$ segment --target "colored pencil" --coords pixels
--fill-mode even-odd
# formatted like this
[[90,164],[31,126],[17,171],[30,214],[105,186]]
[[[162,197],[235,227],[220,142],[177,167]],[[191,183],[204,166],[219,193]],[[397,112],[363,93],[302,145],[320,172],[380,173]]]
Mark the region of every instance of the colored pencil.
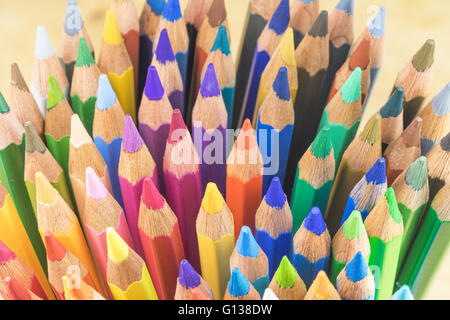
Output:
[[297,70],[297,81],[299,85],[297,96],[293,98],[295,114],[295,121],[292,145],[289,157],[287,175],[289,178],[285,184],[285,189],[291,191],[294,177],[298,161],[303,155],[315,138],[323,111],[323,107],[318,106],[318,93],[323,84],[329,62],[328,16],[327,11],[322,11],[312,27],[295,51]]
[[283,185],[285,178],[289,152],[293,133],[295,115],[289,89],[288,71],[285,67],[281,67],[278,72],[277,76],[272,85],[272,89],[269,92],[260,108],[257,118],[257,137],[259,148],[263,158],[264,165],[263,188],[262,192],[265,193],[274,177],[278,177]]
[[381,118],[381,130],[383,151],[386,150],[387,146],[396,140],[402,134],[403,130],[403,116],[404,94],[404,90],[402,87],[398,87],[394,92],[386,103],[379,111]]
[[138,82],[140,39],[139,40],[140,32],[140,25],[136,7],[135,8],[134,0],[114,0],[111,5],[111,9],[114,13],[116,17],[118,26],[131,62],[133,66],[135,91],[137,90]]
[[293,103],[295,103],[295,99],[297,95],[298,85],[297,73],[295,57],[295,51],[292,28],[287,28],[281,39],[280,43],[270,59],[261,75],[258,92],[253,114],[253,126],[256,127],[259,111],[268,94],[271,90],[274,83],[278,75],[280,68],[284,67],[287,69],[288,87]]
[[387,189],[386,166],[386,160],[383,158],[379,158],[369,170],[353,188],[350,193],[342,216],[340,225],[341,227],[353,211],[356,210],[360,212],[363,220],[364,221],[369,213],[378,202],[379,198],[383,196]]
[[335,96],[326,107],[322,115],[319,126],[319,130],[326,126],[330,126],[330,133],[334,152],[334,156],[337,170],[341,161],[342,156],[349,145],[354,138],[359,127],[362,114],[361,95],[361,72],[360,68],[356,68],[344,85],[340,88],[340,94],[336,94]]
[[129,227],[135,246],[135,251],[143,258],[144,254],[140,240],[138,226],[139,210],[141,199],[143,184],[145,178],[150,178],[158,188],[158,177],[155,163],[143,141],[131,117],[128,114],[125,118],[125,125],[123,131],[123,138],[118,169],[118,175],[123,198],[124,207]]
[[449,165],[450,155],[450,132],[448,132],[435,147],[433,147],[427,155],[428,169],[428,177],[429,181],[430,193],[429,200],[433,199],[440,189],[445,185],[450,184],[450,170],[448,169]]
[[391,300],[414,300],[414,298],[409,287],[410,286],[404,285],[399,289],[392,295]]
[[215,298],[220,299],[226,291],[226,285],[230,275],[229,261],[235,244],[234,239],[233,216],[224,199],[217,187],[214,183],[209,183],[206,189],[198,215],[196,222],[196,227],[201,267],[202,275],[206,282],[210,285]]
[[293,244],[292,263],[305,284],[308,289],[321,269],[327,272],[329,263],[331,239],[322,216],[321,210],[317,207],[313,207],[308,215],[304,220],[301,226],[293,238]]
[[[31,268],[38,280],[40,285],[43,289],[48,299],[54,299],[54,296],[46,277],[46,263],[44,270],[28,236],[16,208],[13,203],[11,196],[3,185],[0,184],[0,241],[16,254],[17,259],[21,259],[25,264]],[[14,229],[14,233],[10,231]]]
[[177,64],[170,40],[166,29],[162,29],[160,33],[157,47],[156,47],[151,65],[155,66],[159,75],[164,88],[171,104],[174,109],[179,109],[183,114],[185,113],[184,102],[184,95],[188,93],[184,90],[183,80],[179,68]]
[[47,111],[44,130],[45,140],[49,150],[55,158],[55,159],[64,171],[66,181],[68,185],[72,198],[73,198],[73,192],[70,180],[68,167],[69,159],[69,148],[71,129],[71,118],[73,114],[72,109],[67,100],[64,96],[54,76],[50,75],[48,79],[48,92]]
[[61,88],[63,93],[66,98],[69,97],[69,83],[60,61],[55,54],[45,29],[43,26],[37,26],[36,35],[35,58],[34,57],[30,86],[30,90],[44,118],[47,110],[48,80],[49,75],[54,75]]
[[47,252],[48,276],[49,281],[58,300],[65,300],[64,289],[62,278],[68,270],[75,272],[87,283],[92,286],[95,286],[93,278],[83,263],[56,237],[47,230],[44,234],[45,244]]
[[173,110],[169,100],[161,82],[159,75],[155,66],[148,67],[147,79],[138,114],[139,124],[139,130],[140,134],[152,156],[156,164],[158,175],[159,189],[161,194],[165,195],[163,164],[163,159],[166,145],[164,142],[168,137]]
[[[247,84],[245,95],[242,103],[242,107],[237,127],[240,127],[244,120],[248,118],[253,119],[258,93],[260,87],[261,77],[266,67],[274,53],[278,47],[288,26],[290,18],[289,7],[289,0],[281,0],[277,8],[273,14],[269,22],[259,36],[255,49]],[[286,37],[286,43],[290,38]],[[269,82],[268,87],[270,87],[272,83]],[[278,72],[279,67],[274,72]]]
[[58,55],[64,65],[66,75],[70,84],[72,81],[72,77],[77,58],[77,53],[79,50],[79,39],[84,38],[89,50],[94,56],[94,48],[89,37],[78,5],[76,0],[68,0],[67,3],[64,22],[64,26],[59,48]]
[[102,74],[98,80],[98,88],[97,99],[95,105],[95,111],[93,119],[93,140],[95,145],[102,156],[107,166],[114,197],[122,207],[123,205],[122,195],[120,187],[118,173],[119,161],[121,154],[122,139],[125,120],[125,116],[117,97],[106,75]]
[[0,126],[3,130],[0,130],[0,182],[9,192],[25,229],[36,253],[43,268],[46,270],[45,255],[45,251],[44,246],[39,235],[35,217],[24,179],[24,153],[25,141],[24,128],[10,110],[2,94],[0,92]]
[[44,119],[27,85],[17,64],[13,63],[11,66],[11,80],[10,103],[11,110],[16,116],[20,123],[23,125],[28,121],[32,123],[41,138],[43,137],[44,125]]
[[48,178],[50,182],[58,191],[64,199],[67,204],[73,209],[72,201],[65,177],[62,169],[48,150],[43,142],[30,122],[25,122],[25,151],[24,178],[29,197],[33,207],[34,213],[36,213],[36,197],[35,172],[41,172]]
[[423,121],[422,118],[418,117],[406,128],[400,136],[388,146],[384,153],[384,157],[386,158],[386,171],[387,179],[389,186],[393,183],[400,173],[407,169],[411,163],[415,161],[421,155],[420,144],[421,130]]
[[264,296],[263,294],[262,300],[279,300],[277,296],[275,294],[270,288],[266,288],[265,292],[264,290]]
[[421,154],[424,156],[441,140],[446,133],[450,131],[450,83],[446,83],[448,84],[434,97],[430,103],[421,110],[418,116],[422,118],[423,120],[421,135]]
[[403,227],[402,216],[397,203],[394,191],[391,187],[387,189],[384,197],[380,199],[374,208],[366,218],[365,224],[370,243],[371,249],[369,264],[375,270],[377,286],[375,296],[375,300],[381,300],[388,299],[392,294],[398,265],[399,257],[403,234]]
[[[107,258],[106,229],[109,227],[113,228],[131,248],[135,247],[129,230],[127,221],[123,210],[106,188],[103,183],[92,168],[88,167],[86,170],[86,197],[84,215],[81,221],[85,231],[86,237],[91,249],[92,254],[95,259],[97,266],[105,284],[107,283]],[[112,297],[111,293],[108,291],[110,297]]]
[[303,300],[341,300],[339,294],[333,284],[329,280],[325,271],[321,270],[317,275],[315,279],[309,288]]
[[251,229],[247,226],[243,226],[237,240],[236,245],[230,258],[230,270],[237,268],[253,286],[259,294],[261,296],[263,296],[265,290],[269,285],[268,262],[267,256],[262,249],[261,249],[253,236]]
[[71,104],[75,113],[78,114],[83,124],[90,135],[92,135],[93,122],[97,97],[100,72],[90,51],[87,45],[85,38],[80,38],[78,49],[78,56],[74,65],[73,76],[71,84]]
[[368,263],[370,255],[370,244],[360,211],[354,210],[337,232],[332,241],[331,246],[331,259],[329,275],[331,283],[336,283],[336,278],[349,261],[354,257],[357,252],[361,252]]
[[436,273],[448,249],[449,243],[448,238],[450,222],[450,206],[450,185],[447,184],[439,191],[433,200],[429,209],[424,217],[419,230],[411,246],[411,249],[399,274],[397,281],[399,285],[407,284],[410,287],[413,294],[416,299],[422,299],[428,291]]
[[321,109],[325,105],[336,73],[346,61],[352,44],[354,39],[353,22],[353,18],[354,0],[340,0],[336,7],[331,13],[329,19],[329,33],[330,47],[329,64],[323,86],[319,94],[321,98],[319,105]]
[[69,276],[65,275],[62,278],[63,283],[65,300],[85,301],[89,300],[104,300],[106,299],[91,286],[81,279],[74,280],[75,284],[72,284],[71,280],[70,280]]
[[[100,279],[98,275],[81,227],[75,214],[72,210],[65,202],[59,193],[52,186],[47,179],[41,172],[37,172],[35,177],[36,181],[37,217],[39,232],[44,240],[47,231],[65,246],[87,269],[95,284],[95,288],[100,292],[102,288]],[[67,271],[64,269],[62,275],[60,275],[58,281],[60,281],[60,277]]]
[[153,46],[157,33],[161,16],[165,6],[165,0],[147,0],[144,4],[140,17],[140,33],[139,56],[139,70],[137,103],[140,104],[140,101],[146,82],[148,68],[151,63],[153,56]]
[[200,172],[202,185],[203,192],[209,182],[214,182],[218,187],[223,196],[226,191],[226,167],[227,145],[227,111],[222,96],[214,65],[210,63],[207,68],[203,80],[197,99],[192,111],[192,135],[197,152],[200,158]]
[[[109,10],[106,13],[103,36],[101,49],[98,61],[98,66],[101,72],[107,75],[122,107],[125,114],[130,114],[135,122],[136,119],[135,85],[134,80],[134,70],[132,62],[128,54],[126,45],[120,31],[116,17],[113,11]],[[139,40],[132,40],[137,42]]]
[[127,244],[113,228],[109,227],[106,229],[107,251],[108,258],[107,267],[107,281],[115,300],[158,300],[158,298],[148,270],[143,259],[131,248]]
[[[198,31],[196,42],[192,79],[189,108],[192,108],[199,91],[201,80],[202,71],[204,67],[208,54],[214,43],[218,30],[221,25],[225,26],[228,33],[229,29],[227,18],[227,11],[225,7],[225,0],[212,0],[209,10]],[[231,42],[230,34],[228,34],[228,38]],[[187,90],[185,94],[189,94]]]
[[5,277],[6,278],[4,279],[7,284],[11,293],[14,295],[16,300],[43,300],[42,298],[37,295],[32,291],[21,283],[15,279],[9,276]]
[[422,106],[423,102],[430,92],[432,79],[433,75],[434,59],[435,44],[434,40],[427,40],[424,44],[400,71],[395,82],[394,89],[400,86],[404,88],[405,99],[404,108],[404,127],[406,128],[413,120]]
[[402,243],[399,258],[399,267],[402,265],[414,236],[429,198],[428,172],[427,167],[427,159],[422,156],[413,162],[408,169],[401,173],[392,185],[392,186],[395,191],[400,212],[401,211],[404,228]]
[[[196,270],[200,271],[200,266],[195,224],[201,203],[202,195],[199,165],[199,159],[194,146],[190,135],[185,125],[180,111],[176,109],[173,112],[171,126],[169,131],[163,163],[167,202],[177,216],[179,224],[185,252],[187,258]],[[183,154],[176,153],[177,150],[183,150]]]
[[379,115],[375,115],[366,125],[364,129],[359,136],[355,138],[345,152],[336,175],[330,196],[325,217],[330,234],[334,236],[340,224],[341,218],[345,208],[348,196],[352,189],[372,166],[381,155],[381,123]]
[[107,167],[100,153],[96,147],[92,139],[87,132],[82,123],[78,115],[74,114],[71,119],[71,133],[69,145],[69,162],[68,167],[69,175],[79,216],[82,220],[84,214],[86,193],[86,167],[92,167],[110,192],[111,188],[110,180]]
[[303,300],[306,294],[306,288],[304,283],[302,279],[298,275],[296,270],[287,257],[288,256],[284,256],[281,261],[270,283],[269,287],[280,300]]
[[11,291],[8,285],[4,279],[2,278],[0,278],[0,300],[16,300],[16,297],[14,293],[12,292]]
[[[180,0],[168,0],[165,6],[159,23],[158,34],[164,29],[166,29],[168,33],[176,60],[182,77],[184,87],[187,88],[187,69],[189,45],[189,38],[185,21],[182,15],[180,4]],[[154,46],[157,47],[157,41]]]
[[209,286],[206,282],[189,263],[187,260],[182,260],[180,264],[179,275],[177,279],[177,283],[175,295],[174,300],[193,300],[193,290],[196,289],[202,292],[205,296],[211,300],[214,299],[211,288]]
[[21,284],[25,288],[42,299],[48,299],[34,271],[19,257],[9,248],[0,240],[0,277],[5,278],[9,276],[13,279]]
[[206,59],[202,73],[201,79],[204,79],[204,76],[211,62],[214,65],[223,99],[228,115],[228,128],[231,128],[234,109],[234,99],[236,80],[236,72],[235,67],[231,53],[226,27],[221,25],[218,30],[213,44]]
[[325,212],[335,173],[335,162],[331,136],[329,127],[325,127],[320,130],[312,144],[302,157],[298,163],[297,170],[294,177],[294,184],[290,203],[293,217],[293,235],[297,232],[312,207],[318,207],[323,212]]
[[290,27],[292,27],[294,32],[294,43],[295,49],[310,30],[319,15],[319,0],[297,0],[293,2],[290,11]]
[[339,274],[337,278],[336,284],[338,292],[342,299],[343,300],[374,300],[376,287],[376,282],[363,255],[358,251],[355,255]]
[[262,298],[258,292],[245,276],[241,272],[236,266],[232,271],[225,294],[223,300],[259,300]]
[[370,87],[370,60],[371,38],[367,34],[355,48],[354,52],[350,55],[346,61],[342,66],[336,73],[328,98],[328,104],[334,96],[338,91],[354,70],[358,67],[361,69],[361,101],[363,106],[365,105],[365,101],[368,95]]
[[143,188],[139,213],[138,226],[140,238],[145,255],[145,259],[159,299],[164,300],[174,299],[179,265],[184,258],[184,251],[179,227],[177,218],[150,178],[146,178],[143,183]]
[[252,66],[252,62],[257,41],[278,5],[281,0],[251,0],[249,4],[248,15],[244,23],[243,37],[241,41],[241,47],[238,54],[239,60],[236,75],[236,89],[235,93],[233,119],[232,124],[232,128],[236,128],[238,119],[239,118],[250,73]]
[[272,278],[283,256],[291,257],[292,239],[292,216],[286,196],[283,190],[279,178],[274,178],[256,213],[255,220],[255,238],[259,245],[268,257],[269,267],[269,278]]
[[263,160],[250,121],[247,119],[244,123],[242,128],[227,159],[227,186],[226,199],[234,218],[234,230],[240,230],[244,224],[249,226],[253,232],[255,223],[255,214],[261,202],[262,195],[263,173]]

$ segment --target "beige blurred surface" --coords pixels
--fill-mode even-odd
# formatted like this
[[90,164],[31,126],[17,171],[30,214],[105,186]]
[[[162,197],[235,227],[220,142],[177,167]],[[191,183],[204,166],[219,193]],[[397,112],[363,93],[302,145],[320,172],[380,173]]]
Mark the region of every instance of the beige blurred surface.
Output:
[[[361,32],[371,13],[370,6],[387,6],[387,24],[385,61],[377,82],[364,118],[364,121],[384,103],[388,97],[398,71],[422,44],[427,38],[436,39],[436,64],[432,89],[432,97],[449,81],[450,69],[450,42],[448,41],[450,32],[450,20],[447,16],[450,12],[450,0],[355,0],[355,38]],[[0,90],[9,101],[10,75],[10,65],[13,61],[18,63],[27,82],[30,77],[33,58],[36,25],[45,25],[55,51],[57,51],[61,35],[66,2],[65,0],[1,0],[0,9],[0,73]],[[111,0],[78,0],[87,28],[97,53],[100,48],[100,43],[103,26],[104,14]],[[225,0],[228,11],[232,41],[232,51],[235,59],[240,42],[242,26],[249,0]],[[450,255],[447,255],[434,282],[427,298],[436,299],[450,299]],[[321,9],[330,11],[339,0],[320,0]],[[135,0],[138,13],[142,10],[143,0]],[[183,7],[188,0],[181,0]]]

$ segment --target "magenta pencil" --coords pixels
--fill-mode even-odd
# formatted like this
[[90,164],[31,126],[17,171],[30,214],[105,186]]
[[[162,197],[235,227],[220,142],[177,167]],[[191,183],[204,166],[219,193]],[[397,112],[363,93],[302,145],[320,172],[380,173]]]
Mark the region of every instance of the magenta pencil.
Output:
[[138,222],[140,203],[144,179],[148,177],[154,182],[155,186],[159,187],[156,165],[150,153],[144,143],[131,117],[127,114],[125,121],[121,152],[118,171],[119,179],[127,221],[136,250],[135,251],[143,258],[144,254],[140,239],[138,228]]
[[200,207],[202,196],[201,184],[199,166],[199,158],[194,147],[191,137],[183,120],[181,113],[178,109],[174,109],[163,162],[164,174],[166,190],[166,198],[169,205],[177,216],[186,257],[197,271],[200,271],[200,267],[196,229],[196,220]]

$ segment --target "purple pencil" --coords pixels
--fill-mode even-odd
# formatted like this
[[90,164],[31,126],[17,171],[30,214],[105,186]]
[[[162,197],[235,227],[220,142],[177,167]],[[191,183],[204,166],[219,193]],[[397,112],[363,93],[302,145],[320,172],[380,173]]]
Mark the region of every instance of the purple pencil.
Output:
[[197,271],[200,271],[200,267],[196,229],[196,220],[200,207],[202,196],[200,173],[199,164],[199,159],[188,130],[178,109],[174,109],[164,157],[163,164],[166,192],[166,198],[168,203],[178,218],[180,230],[186,257]]
[[156,186],[159,187],[156,164],[138,132],[131,117],[126,114],[121,151],[118,170],[119,181],[122,194],[125,212],[131,235],[136,248],[136,252],[142,257],[144,256],[139,234],[138,225],[139,210],[144,178],[150,177]]
[[197,99],[193,109],[192,118],[192,131],[194,140],[194,144],[201,160],[200,169],[203,193],[209,182],[214,182],[217,186],[223,196],[225,196],[226,186],[226,131],[228,114],[222,96],[214,66],[211,62],[207,67]]
[[156,164],[158,172],[158,179],[160,186],[160,192],[165,195],[163,168],[163,158],[167,140],[169,132],[173,109],[162,85],[156,67],[150,66],[148,70],[146,82],[138,114],[139,124],[139,131]]

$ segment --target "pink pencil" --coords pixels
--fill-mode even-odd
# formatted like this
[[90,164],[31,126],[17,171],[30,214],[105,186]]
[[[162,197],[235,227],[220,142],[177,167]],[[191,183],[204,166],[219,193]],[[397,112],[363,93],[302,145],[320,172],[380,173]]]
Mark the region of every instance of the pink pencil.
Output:
[[123,210],[106,188],[100,179],[92,168],[88,167],[86,170],[86,194],[85,209],[83,223],[88,240],[104,282],[109,292],[109,287],[106,281],[107,254],[106,233],[106,229],[111,226],[117,232],[132,249],[134,245]]
[[193,144],[192,139],[187,129],[179,109],[174,109],[163,162],[167,201],[170,206],[178,218],[184,248],[186,256],[196,270],[200,271],[199,257],[196,230],[196,219],[200,206],[202,197],[199,167],[199,159]]
[[147,177],[151,178],[155,185],[158,187],[158,177],[156,165],[150,153],[144,143],[131,117],[127,114],[125,121],[122,144],[118,173],[125,211],[128,224],[135,247],[137,253],[144,258],[144,254],[139,236],[138,225],[139,210],[143,184],[144,179]]

